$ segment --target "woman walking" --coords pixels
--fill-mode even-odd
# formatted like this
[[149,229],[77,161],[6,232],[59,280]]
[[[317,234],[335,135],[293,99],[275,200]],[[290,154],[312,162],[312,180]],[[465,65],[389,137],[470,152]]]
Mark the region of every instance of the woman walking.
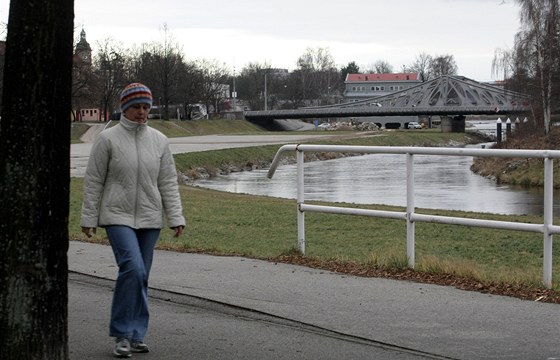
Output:
[[149,320],[148,301],[148,281],[155,246],[166,218],[168,226],[173,229],[175,238],[182,235],[185,225],[179,193],[176,169],[167,139],[163,134],[147,125],[147,119],[152,103],[152,95],[149,88],[138,82],[125,87],[121,95],[121,118],[119,124],[100,133],[93,145],[84,179],[84,192],[81,221],[82,232],[89,237],[100,227],[105,228],[119,269],[112,303],[109,335],[117,339],[113,354],[117,357],[130,357],[133,352],[149,352],[148,346],[144,342]]

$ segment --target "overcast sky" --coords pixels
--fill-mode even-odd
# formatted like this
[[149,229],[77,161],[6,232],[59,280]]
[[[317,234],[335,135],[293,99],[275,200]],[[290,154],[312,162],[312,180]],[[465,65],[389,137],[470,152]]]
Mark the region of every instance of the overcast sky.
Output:
[[[176,0],[75,0],[76,39],[83,26],[94,52],[98,41],[111,37],[126,46],[161,40],[162,36],[161,27],[166,24],[188,59],[215,59],[238,71],[249,63],[266,63],[274,67],[294,69],[298,58],[309,48],[328,48],[336,64],[341,67],[354,60],[363,70],[380,59],[391,64],[395,71],[402,71],[402,66],[411,64],[421,52],[431,55],[453,55],[459,69],[459,74],[481,81],[497,80],[490,70],[496,48],[507,49],[512,47],[515,34],[519,28],[519,8],[514,0],[396,0],[203,0],[194,1]],[[0,21],[7,22],[9,0],[2,0],[0,7]]]

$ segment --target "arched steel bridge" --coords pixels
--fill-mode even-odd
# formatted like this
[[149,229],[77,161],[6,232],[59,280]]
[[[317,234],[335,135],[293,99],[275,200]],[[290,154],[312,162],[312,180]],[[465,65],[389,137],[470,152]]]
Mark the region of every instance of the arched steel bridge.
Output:
[[494,115],[524,113],[531,110],[530,99],[528,95],[502,89],[459,76],[442,76],[410,88],[387,95],[349,103],[317,107],[309,107],[291,110],[246,111],[244,115],[247,120],[260,121],[266,120],[338,117],[395,116],[431,115],[450,116],[481,115]]

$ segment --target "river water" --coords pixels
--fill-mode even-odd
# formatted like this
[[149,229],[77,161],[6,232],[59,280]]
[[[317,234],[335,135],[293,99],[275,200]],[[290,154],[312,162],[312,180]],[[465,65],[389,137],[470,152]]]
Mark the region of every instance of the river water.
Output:
[[[493,181],[471,172],[472,157],[415,155],[414,160],[415,196],[415,206],[419,208],[471,211],[501,214],[528,214],[541,215],[543,204],[543,189],[524,189],[516,186],[498,185]],[[305,162],[305,199],[332,202],[342,202],[360,204],[376,204],[406,206],[406,155],[396,154],[370,154],[323,161]],[[272,179],[266,178],[267,170],[258,170],[235,173],[206,180],[197,180],[194,185],[217,190],[292,199],[296,199],[296,164],[279,166]],[[555,194],[554,211],[556,215],[560,213],[559,198]]]

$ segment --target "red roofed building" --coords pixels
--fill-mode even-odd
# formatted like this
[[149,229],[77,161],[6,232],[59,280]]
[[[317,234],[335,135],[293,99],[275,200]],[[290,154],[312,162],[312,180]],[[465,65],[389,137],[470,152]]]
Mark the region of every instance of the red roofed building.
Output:
[[419,79],[417,73],[393,73],[389,74],[347,74],[345,82],[345,90],[344,94],[346,102],[352,102],[372,98],[389,94],[394,92],[401,91],[422,83]]

